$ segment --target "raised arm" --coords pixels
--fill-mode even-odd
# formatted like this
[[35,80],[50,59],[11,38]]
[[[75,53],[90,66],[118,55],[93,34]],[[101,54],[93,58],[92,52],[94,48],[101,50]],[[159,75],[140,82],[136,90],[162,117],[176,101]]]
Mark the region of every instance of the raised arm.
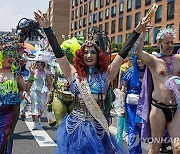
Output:
[[146,31],[147,30],[151,29],[152,27],[153,26],[149,25],[148,26],[149,20],[145,21],[141,20],[139,24],[137,26],[132,32],[121,49],[118,53],[118,54],[110,65],[109,68],[109,72],[107,76],[108,83],[110,83],[114,78],[117,74],[122,63],[123,63],[123,58],[124,60],[127,56],[134,43],[135,43],[141,33]]
[[154,64],[154,56],[150,54],[149,54],[146,52],[142,50],[144,45],[144,38],[145,37],[141,38],[140,42],[136,51],[136,55],[137,55],[139,59],[141,59],[144,64],[150,67],[152,67]]
[[34,17],[39,23],[43,28],[46,35],[48,39],[49,43],[51,46],[59,64],[61,69],[62,69],[63,73],[69,82],[72,80],[72,77],[75,72],[75,68],[71,65],[65,56],[62,49],[61,48],[55,35],[50,26],[50,22],[49,19],[48,19],[46,14],[42,14],[42,13],[39,9],[38,12],[34,12]]

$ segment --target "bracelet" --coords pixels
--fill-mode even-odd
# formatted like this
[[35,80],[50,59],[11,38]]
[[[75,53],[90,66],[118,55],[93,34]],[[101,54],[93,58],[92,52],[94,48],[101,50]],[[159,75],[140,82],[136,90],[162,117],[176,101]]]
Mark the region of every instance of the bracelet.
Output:
[[35,79],[35,78],[30,76],[28,79],[28,81],[32,83]]

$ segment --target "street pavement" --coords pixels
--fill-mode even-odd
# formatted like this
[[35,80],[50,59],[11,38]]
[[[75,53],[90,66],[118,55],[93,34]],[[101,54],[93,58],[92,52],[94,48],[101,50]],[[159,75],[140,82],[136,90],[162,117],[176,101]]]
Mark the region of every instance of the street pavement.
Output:
[[[51,127],[48,125],[47,118],[44,116],[41,118],[42,128],[41,130],[32,130],[33,123],[31,118],[29,117],[31,116],[27,116],[25,121],[22,121],[20,117],[16,127],[14,135],[14,139],[13,154],[53,154],[54,152],[55,147],[57,146],[55,142],[56,142],[56,133],[57,127]],[[116,114],[112,112],[113,117],[114,116],[111,127],[110,128],[111,133],[115,136],[117,131],[116,125],[117,123],[117,116]],[[150,147],[150,145],[148,144],[144,144],[142,145],[143,149],[143,154],[147,154]],[[124,141],[124,146],[127,150],[127,144],[125,140]]]

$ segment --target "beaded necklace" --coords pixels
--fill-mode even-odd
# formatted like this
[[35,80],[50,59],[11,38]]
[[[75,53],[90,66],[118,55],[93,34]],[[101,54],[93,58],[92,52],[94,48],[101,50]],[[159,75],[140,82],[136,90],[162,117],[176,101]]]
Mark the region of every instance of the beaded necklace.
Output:
[[173,66],[174,56],[170,56],[170,62],[169,62],[164,58],[162,58],[164,61],[168,70],[169,75],[173,76],[174,72],[173,71]]

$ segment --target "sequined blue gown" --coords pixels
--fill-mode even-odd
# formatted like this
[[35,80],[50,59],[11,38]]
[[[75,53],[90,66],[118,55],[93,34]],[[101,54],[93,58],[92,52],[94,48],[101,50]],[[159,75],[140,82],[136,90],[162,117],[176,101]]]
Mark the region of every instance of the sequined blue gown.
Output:
[[[64,118],[57,130],[57,135],[56,133],[58,147],[55,150],[55,154],[126,154],[126,152],[123,147],[119,145],[111,134],[109,135],[105,132],[99,123],[91,116],[86,107],[84,103],[80,100],[75,98],[75,105],[73,111],[69,115]],[[92,93],[96,94],[100,93],[104,94],[107,92],[108,86],[106,82],[106,77],[105,73],[99,75],[96,68],[95,69],[93,73],[94,77],[89,76],[88,81],[90,88]],[[79,92],[75,78],[74,79],[71,84],[71,90],[75,95],[80,93]]]

